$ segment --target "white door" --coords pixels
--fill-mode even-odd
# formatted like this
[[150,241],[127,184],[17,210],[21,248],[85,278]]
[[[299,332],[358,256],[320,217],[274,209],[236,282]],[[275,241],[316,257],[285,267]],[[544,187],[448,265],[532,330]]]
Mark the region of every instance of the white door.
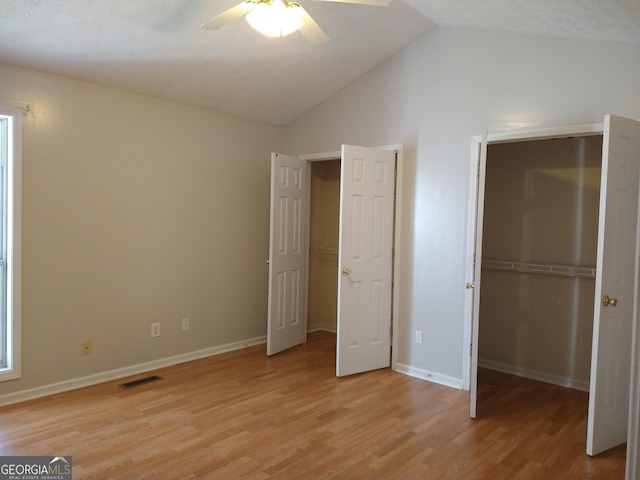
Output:
[[471,346],[470,351],[471,358],[470,381],[470,418],[477,418],[477,380],[478,358],[479,316],[481,274],[482,243],[483,231],[484,198],[486,171],[487,141],[487,132],[484,131],[481,142],[478,146],[479,150],[478,163],[472,172],[470,195],[481,200],[470,204],[473,209],[470,214],[475,227],[469,240],[473,242],[473,252],[467,277],[472,279],[466,284],[467,296],[470,296],[472,316]]
[[267,354],[272,355],[304,342],[306,338],[307,234],[307,161],[275,153],[272,155],[271,170],[270,239],[269,254],[269,279],[267,349]]
[[587,441],[587,454],[594,455],[627,441],[631,356],[631,344],[634,291],[635,259],[637,229],[638,193],[640,153],[640,122],[613,116],[606,116],[604,130],[597,259],[596,268],[595,302]]
[[339,243],[338,304],[338,323],[336,372],[338,377],[390,366],[390,336],[392,304],[392,290],[395,170],[395,152],[377,149],[342,145],[342,156]]

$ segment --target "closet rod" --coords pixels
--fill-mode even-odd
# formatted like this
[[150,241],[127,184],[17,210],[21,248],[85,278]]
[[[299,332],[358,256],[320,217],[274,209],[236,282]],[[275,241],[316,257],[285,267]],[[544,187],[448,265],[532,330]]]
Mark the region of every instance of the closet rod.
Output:
[[498,260],[482,259],[482,268],[485,269],[507,271],[522,273],[540,274],[572,277],[591,278],[595,278],[596,268],[591,266],[583,266],[556,264],[505,261]]
[[337,248],[325,247],[311,247],[310,250],[315,253],[331,254],[335,254],[336,255],[339,253]]

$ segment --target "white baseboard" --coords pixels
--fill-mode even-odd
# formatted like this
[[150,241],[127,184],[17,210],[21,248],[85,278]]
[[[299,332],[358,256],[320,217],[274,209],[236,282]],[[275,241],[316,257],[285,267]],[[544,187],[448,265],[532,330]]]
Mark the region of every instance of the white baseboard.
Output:
[[246,340],[218,346],[156,360],[149,362],[116,369],[87,376],[68,380],[8,394],[0,395],[0,407],[24,401],[72,390],[143,373],[162,368],[236,350],[260,344],[266,343],[266,335]]
[[565,387],[588,392],[590,384],[584,381],[563,377],[526,369],[498,362],[483,359],[479,359],[478,366],[484,368],[539,381]]
[[311,333],[317,331],[325,331],[333,333],[337,333],[337,328],[335,325],[319,324],[315,324],[313,325],[309,325],[306,332]]
[[[396,364],[394,371],[425,380],[431,381],[442,385],[458,389],[462,389],[462,381],[459,379],[436,373],[427,371],[401,364]],[[332,325],[320,324],[315,324],[308,327],[308,333],[319,331],[325,331],[335,333],[337,333],[337,327]]]
[[462,380],[458,378],[452,377],[442,374],[424,370],[398,363],[395,368],[396,371],[414,377],[429,381],[446,386],[458,389],[462,389]]
[[[462,383],[461,379],[456,378],[445,375],[424,370],[402,364],[396,364],[394,370],[395,371],[414,377],[429,381],[446,386],[458,389],[462,389]],[[335,333],[337,333],[337,327],[332,325],[320,324],[315,324],[308,327],[308,333],[319,331],[325,331]]]

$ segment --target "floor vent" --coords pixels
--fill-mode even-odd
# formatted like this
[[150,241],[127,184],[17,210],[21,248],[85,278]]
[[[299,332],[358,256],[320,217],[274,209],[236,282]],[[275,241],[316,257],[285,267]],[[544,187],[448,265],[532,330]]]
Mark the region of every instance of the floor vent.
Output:
[[119,386],[124,389],[127,389],[162,379],[162,377],[156,375],[152,375],[154,376],[151,376],[132,381],[121,384]]

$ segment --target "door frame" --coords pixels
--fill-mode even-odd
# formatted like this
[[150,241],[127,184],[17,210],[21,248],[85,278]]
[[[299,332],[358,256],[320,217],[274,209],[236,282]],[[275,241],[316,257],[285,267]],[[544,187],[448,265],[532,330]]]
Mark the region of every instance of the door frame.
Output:
[[[402,226],[402,190],[403,168],[403,144],[390,144],[392,145],[376,146],[374,148],[396,152],[396,179],[395,190],[393,255],[392,292],[392,310],[391,355],[391,369],[396,371],[398,352],[397,343],[400,319],[401,266]],[[312,162],[341,159],[341,150],[336,151],[298,155],[299,158]],[[309,236],[310,202],[311,188],[307,193],[305,241],[309,246]],[[305,308],[305,333],[308,329],[306,309],[308,302],[308,282],[307,280],[304,294]],[[310,167],[307,171],[307,181],[310,186],[311,180],[311,171]],[[308,272],[309,255],[306,251],[306,267]]]
[[467,288],[465,292],[463,348],[463,381],[462,390],[470,390],[473,380],[471,376],[473,372],[472,363],[474,354],[477,362],[478,347],[472,344],[477,342],[477,331],[473,330],[479,326],[474,323],[474,298],[480,289],[480,260],[477,271],[475,264],[476,240],[482,233],[482,225],[478,220],[478,208],[483,209],[486,168],[486,156],[482,155],[483,139],[487,146],[491,144],[519,142],[533,140],[539,140],[577,136],[584,136],[601,135],[604,131],[604,123],[572,126],[545,128],[531,130],[495,133],[472,136],[471,143],[470,172],[468,196],[468,213],[467,224],[465,282],[473,284],[474,288]]

